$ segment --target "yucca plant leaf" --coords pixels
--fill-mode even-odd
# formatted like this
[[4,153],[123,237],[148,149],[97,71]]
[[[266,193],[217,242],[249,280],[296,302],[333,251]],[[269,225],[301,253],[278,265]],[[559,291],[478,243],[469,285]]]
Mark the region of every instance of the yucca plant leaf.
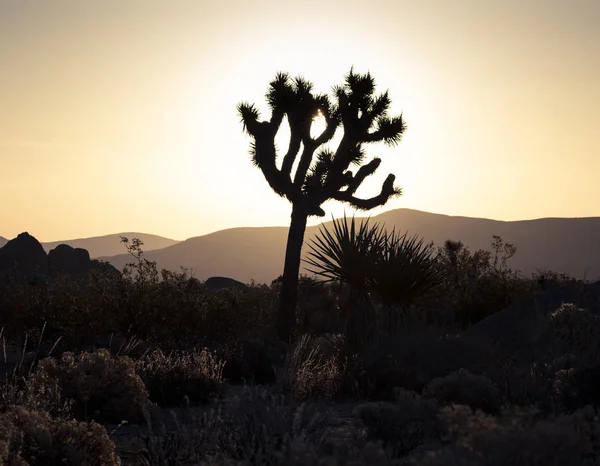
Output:
[[403,305],[412,303],[420,298],[425,297],[437,287],[444,279],[432,246],[416,235],[410,236],[406,233],[402,234],[393,231],[387,235],[372,278],[371,291],[377,295],[386,303]]
[[379,225],[369,225],[368,220],[363,220],[357,228],[354,217],[350,223],[345,215],[343,220],[332,220],[332,231],[323,226],[314,240],[309,240],[309,251],[305,260],[312,268],[307,270],[323,278],[327,281],[337,281],[348,284],[357,290],[367,290],[369,280],[370,270],[373,266],[373,259],[371,255],[372,242],[376,240],[381,229]]

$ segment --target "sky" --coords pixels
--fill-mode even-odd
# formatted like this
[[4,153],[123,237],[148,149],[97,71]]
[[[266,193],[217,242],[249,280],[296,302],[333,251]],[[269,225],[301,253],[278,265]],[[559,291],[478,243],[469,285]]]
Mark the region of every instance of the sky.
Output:
[[[183,239],[237,226],[289,225],[291,205],[271,191],[262,174],[249,160],[249,138],[244,134],[235,107],[241,100],[255,103],[270,118],[264,97],[269,82],[279,70],[310,80],[318,92],[329,92],[351,70],[372,73],[380,92],[389,90],[394,114],[402,113],[408,127],[398,147],[368,146],[368,154],[384,159],[377,173],[357,191],[363,196],[376,195],[388,173],[394,173],[405,194],[370,213],[405,207],[438,213],[505,220],[600,216],[600,2],[596,0],[369,0],[252,0],[0,0],[0,236],[11,238],[25,230],[44,242],[132,231]],[[348,205],[332,202],[324,204],[328,218],[354,212]],[[312,217],[309,224],[319,224],[323,219]]]

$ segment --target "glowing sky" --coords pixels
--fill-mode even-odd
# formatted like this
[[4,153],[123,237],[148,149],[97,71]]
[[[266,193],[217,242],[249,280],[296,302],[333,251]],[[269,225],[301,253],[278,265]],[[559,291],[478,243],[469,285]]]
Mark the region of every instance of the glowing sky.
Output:
[[[405,194],[373,213],[400,207],[450,214],[507,220],[600,215],[600,1],[596,0],[368,0],[252,0],[187,1],[123,0],[0,0],[0,235],[10,238],[25,230],[44,242],[128,231],[141,231],[181,239],[235,226],[288,225],[290,204],[273,194],[259,171],[250,164],[247,140],[234,107],[244,99],[265,108],[263,97],[270,79],[280,70],[305,76],[321,93],[340,83],[352,64],[358,72],[371,71],[381,91],[389,88],[395,114],[402,112],[409,128],[398,148],[370,147],[370,155],[381,155],[385,163],[358,194],[375,195],[387,173],[394,172]],[[324,205],[329,215],[343,213],[343,204]]]

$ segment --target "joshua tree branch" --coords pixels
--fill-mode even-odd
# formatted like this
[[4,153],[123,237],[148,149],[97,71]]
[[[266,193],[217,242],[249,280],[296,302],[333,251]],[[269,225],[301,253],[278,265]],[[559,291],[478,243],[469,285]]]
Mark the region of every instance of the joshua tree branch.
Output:
[[281,172],[285,174],[291,178],[291,171],[295,160],[300,150],[301,137],[296,131],[292,131],[291,134],[288,150],[283,159],[281,170]]
[[383,183],[380,194],[368,199],[361,199],[345,191],[335,193],[331,198],[339,201],[346,202],[360,210],[368,210],[385,204],[390,198],[401,194],[401,189],[393,186],[395,178],[394,174],[390,174]]
[[366,178],[374,173],[381,164],[381,159],[376,158],[367,164],[361,167],[356,174],[352,178],[348,185],[346,192],[353,195],[360,185]]
[[303,142],[304,144],[304,148],[295,174],[293,183],[296,187],[300,188],[304,183],[308,170],[313,159],[314,152],[317,147],[314,143],[311,138],[305,138]]

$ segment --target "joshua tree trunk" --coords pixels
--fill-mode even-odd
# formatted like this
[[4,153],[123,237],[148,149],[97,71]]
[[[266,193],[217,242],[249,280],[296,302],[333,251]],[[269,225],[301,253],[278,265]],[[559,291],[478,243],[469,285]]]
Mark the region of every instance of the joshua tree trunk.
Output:
[[293,327],[296,313],[299,274],[301,258],[301,254],[308,216],[304,209],[299,206],[295,205],[292,210],[290,228],[289,228],[284,267],[277,320],[277,325],[278,335],[281,341],[286,342],[290,342],[291,338],[291,331]]

